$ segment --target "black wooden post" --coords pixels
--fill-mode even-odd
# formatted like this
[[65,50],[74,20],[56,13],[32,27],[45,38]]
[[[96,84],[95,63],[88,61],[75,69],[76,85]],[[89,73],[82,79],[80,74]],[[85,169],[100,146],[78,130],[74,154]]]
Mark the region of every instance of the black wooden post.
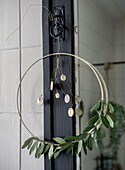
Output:
[[[62,93],[59,100],[58,101],[55,97],[55,91],[50,92],[49,89],[44,95],[45,104],[44,107],[44,138],[49,140],[53,137],[58,137],[56,136],[62,137],[71,136],[75,134],[75,117],[71,118],[68,115],[68,109],[71,105],[72,101],[73,103],[74,98],[71,97],[70,103],[66,104],[64,101],[64,97]],[[73,18],[73,0],[43,0],[43,6],[45,6],[52,12],[54,7],[59,6],[64,6],[65,10],[65,37],[64,41],[61,41],[61,52],[74,53],[74,45]],[[48,160],[47,154],[45,157],[45,170],[75,170],[75,157],[70,154],[67,155],[62,153],[57,159]],[[52,24],[49,20],[47,11],[43,9],[43,54],[45,55],[51,53],[57,52],[58,50],[58,43],[57,41],[53,41],[53,39],[50,35],[50,25]],[[74,89],[74,74],[73,70],[74,64],[74,59],[71,57],[62,56],[60,62],[60,66],[66,76],[67,80],[71,87],[72,93],[75,94]],[[51,74],[53,70],[56,66],[56,57],[51,57],[51,59],[49,58],[45,59],[43,63],[44,67],[44,90],[49,86],[50,82]],[[62,83],[62,87],[68,94],[70,93],[70,89],[69,88],[66,84]]]

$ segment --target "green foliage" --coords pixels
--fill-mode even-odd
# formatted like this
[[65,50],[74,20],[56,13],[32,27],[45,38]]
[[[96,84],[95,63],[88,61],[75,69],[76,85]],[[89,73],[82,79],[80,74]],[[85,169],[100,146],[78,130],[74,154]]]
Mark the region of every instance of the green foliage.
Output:
[[104,124],[105,127],[109,128],[109,122],[106,116],[101,115],[101,119],[103,124]]
[[84,132],[78,136],[77,139],[78,140],[84,140],[88,135],[88,133]]
[[95,116],[89,119],[87,125],[87,126],[94,125],[97,121],[99,119],[99,115],[95,115]]
[[[125,112],[123,106],[120,105],[112,102],[108,104],[108,114],[106,116],[106,120],[107,123],[107,119],[108,120],[110,126],[109,131],[109,144],[105,146],[104,145],[102,139],[102,138],[106,136],[106,134],[104,128],[102,127],[98,130],[97,134],[98,138],[97,139],[97,143],[99,147],[97,148],[99,148],[101,153],[106,149],[111,148],[112,152],[112,156],[113,155],[115,160],[118,160],[118,154],[120,143],[121,138],[122,136],[125,132]],[[106,123],[104,122],[105,120],[104,121],[102,121],[104,125],[108,126],[108,124]],[[103,114],[105,111],[105,104],[103,107]],[[95,114],[94,112],[90,115],[93,116]]]
[[109,122],[110,126],[113,128],[114,127],[114,123],[112,119],[108,114],[106,117]]
[[66,142],[63,138],[57,137],[55,138],[53,138],[53,140],[60,144],[66,143]]
[[81,151],[82,147],[82,141],[81,139],[78,143],[78,155]]
[[32,146],[29,153],[31,156],[32,152],[36,149],[34,148],[37,148],[38,141],[36,141]]
[[87,146],[89,150],[92,150],[93,148],[93,143],[91,135],[90,134],[87,140]]
[[95,111],[99,109],[101,105],[101,101],[99,100],[97,104],[92,107],[90,111],[91,112]]
[[38,158],[40,154],[41,155],[42,154],[45,146],[43,143],[42,145],[40,145],[37,149],[35,154],[35,158]]
[[[31,137],[25,141],[23,147],[22,145],[22,149],[26,148],[30,150],[29,151],[30,156],[35,150],[35,158],[37,158],[39,159],[42,154],[48,154],[48,158],[51,159],[52,157],[57,158],[60,154],[60,153],[65,151],[67,153],[65,154],[69,154],[71,152],[79,155],[80,157],[82,148],[83,148],[85,155],[87,155],[87,148],[90,150],[94,149],[93,148],[93,143],[94,141],[96,148],[97,146],[98,140],[100,137],[102,138],[106,136],[105,132],[103,127],[101,126],[102,127],[98,130],[97,126],[99,125],[100,127],[100,123],[102,123],[107,127],[112,126],[110,127],[114,127],[114,124],[112,118],[108,115],[103,115],[103,113],[106,113],[106,104],[100,101],[91,109],[92,114],[94,111],[95,115],[90,118],[87,123],[85,128],[81,134],[77,136],[71,136],[63,138],[59,137],[55,137],[54,136],[53,141],[43,141],[38,138],[32,137]],[[111,104],[108,104],[109,112],[112,113],[114,112],[113,107]],[[103,112],[101,115],[101,109],[103,105]]]
[[51,145],[49,143],[48,146],[47,144],[43,153],[46,154],[48,151]]
[[26,141],[25,140],[23,147],[22,145],[22,149],[23,149],[28,146],[33,139],[33,137],[28,138]]
[[60,149],[59,151],[57,151],[54,155],[55,160],[59,155],[61,151]]
[[87,154],[87,147],[86,149],[87,145],[87,142],[83,141],[83,149],[86,156]]
[[54,146],[52,144],[51,146],[48,153],[48,158],[51,159],[53,155],[54,151]]
[[109,111],[110,113],[114,113],[114,109],[113,105],[109,103],[108,105],[109,109]]
[[76,140],[78,138],[75,136],[68,136],[70,137],[65,137],[64,139],[65,141],[69,141]]

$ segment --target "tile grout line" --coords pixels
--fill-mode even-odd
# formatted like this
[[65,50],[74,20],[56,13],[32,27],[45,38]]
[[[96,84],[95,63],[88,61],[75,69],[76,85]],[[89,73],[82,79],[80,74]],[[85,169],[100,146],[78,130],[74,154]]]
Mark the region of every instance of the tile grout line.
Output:
[[32,46],[26,46],[18,47],[8,48],[0,49],[0,51],[5,51],[18,50],[26,49],[31,48],[41,48],[43,46],[41,45],[34,45]]
[[[19,0],[19,82],[21,79],[21,60],[22,54],[21,51],[22,53],[21,48],[21,0]],[[21,157],[21,146],[22,132],[21,120],[20,119],[20,124],[19,128],[20,132],[19,131],[20,136],[19,143],[19,170],[23,169],[21,167],[21,160],[22,162]],[[21,93],[21,87],[20,90],[20,114],[21,112],[21,96],[22,98]]]

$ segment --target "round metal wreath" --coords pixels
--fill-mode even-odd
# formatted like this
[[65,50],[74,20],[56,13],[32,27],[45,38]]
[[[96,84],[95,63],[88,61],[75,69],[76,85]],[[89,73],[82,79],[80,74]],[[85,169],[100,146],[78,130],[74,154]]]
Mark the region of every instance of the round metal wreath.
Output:
[[[30,133],[31,137],[27,139],[22,147],[22,149],[26,148],[29,149],[29,154],[30,154],[35,150],[36,150],[35,154],[35,158],[41,158],[39,157],[43,154],[49,153],[48,154],[49,159],[50,159],[54,156],[55,159],[62,151],[66,151],[67,155],[70,152],[74,153],[79,155],[83,147],[85,154],[87,154],[87,148],[92,151],[93,145],[93,140],[94,140],[96,144],[98,137],[98,130],[102,128],[102,124],[107,127],[107,128],[111,126],[112,128],[114,125],[112,119],[109,114],[114,112],[114,110],[112,106],[108,101],[108,93],[106,85],[104,80],[99,71],[90,63],[84,59],[78,56],[72,54],[66,53],[52,53],[54,54],[49,54],[43,57],[42,57],[36,61],[31,65],[29,67],[25,72],[20,81],[17,91],[17,109],[20,119],[22,123],[29,133]],[[47,58],[54,56],[59,56],[64,57],[62,56],[72,57],[76,58],[81,61],[88,65],[95,75],[98,81],[100,89],[101,97],[101,98],[97,103],[90,111],[93,112],[93,111],[96,113],[95,116],[88,120],[87,124],[85,128],[81,134],[77,136],[71,136],[63,138],[59,137],[55,137],[50,141],[45,141],[41,139],[32,133],[23,120],[20,111],[18,101],[21,84],[24,78],[30,69],[36,64],[40,61]]]

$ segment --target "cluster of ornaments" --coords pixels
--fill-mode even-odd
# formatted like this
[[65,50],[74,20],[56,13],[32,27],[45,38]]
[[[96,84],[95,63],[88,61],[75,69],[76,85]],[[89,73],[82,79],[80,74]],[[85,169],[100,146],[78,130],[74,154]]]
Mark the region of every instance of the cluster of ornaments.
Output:
[[[37,104],[39,105],[43,105],[44,103],[44,101],[42,95],[38,97],[40,98],[37,99]],[[68,110],[68,114],[70,118],[71,117],[74,115],[74,111],[72,107],[71,106]],[[67,103],[71,102],[70,101],[70,97],[69,94],[65,94],[64,98],[64,102]],[[61,81],[65,81],[66,80],[66,76],[64,74],[60,76]],[[61,98],[60,97],[60,93],[57,91],[56,90],[55,97],[57,99]],[[53,80],[51,80],[50,87],[51,92],[52,91],[54,86]]]

